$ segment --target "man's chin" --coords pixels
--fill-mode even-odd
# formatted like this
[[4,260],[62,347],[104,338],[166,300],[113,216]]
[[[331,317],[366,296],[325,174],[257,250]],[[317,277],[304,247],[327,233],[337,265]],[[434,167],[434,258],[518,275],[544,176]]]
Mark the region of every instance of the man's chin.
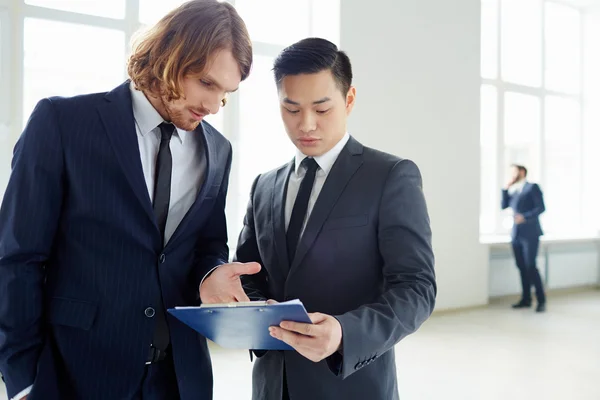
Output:
[[179,128],[188,132],[196,130],[196,129],[201,122],[202,121],[193,120],[189,120],[184,122],[175,121],[174,124]]

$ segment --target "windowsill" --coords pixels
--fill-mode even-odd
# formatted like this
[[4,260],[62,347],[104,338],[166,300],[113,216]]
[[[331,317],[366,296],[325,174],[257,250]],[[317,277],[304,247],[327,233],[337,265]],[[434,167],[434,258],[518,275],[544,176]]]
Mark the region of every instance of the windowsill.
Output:
[[[550,234],[543,235],[540,240],[542,244],[556,244],[579,243],[595,242],[600,241],[600,232],[590,232],[583,234],[570,234],[566,235]],[[511,240],[510,235],[491,235],[480,235],[480,243],[493,247],[498,246],[504,246],[510,244]]]

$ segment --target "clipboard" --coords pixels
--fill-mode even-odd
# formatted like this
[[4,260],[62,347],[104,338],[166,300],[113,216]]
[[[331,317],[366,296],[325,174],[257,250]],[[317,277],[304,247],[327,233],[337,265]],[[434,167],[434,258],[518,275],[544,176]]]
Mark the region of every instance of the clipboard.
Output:
[[277,326],[283,321],[290,321],[304,323],[312,323],[302,302],[298,299],[280,303],[269,304],[265,301],[258,301],[216,304],[204,304],[198,307],[179,307],[168,309],[169,313],[193,329],[220,346],[225,348],[255,350],[293,350],[293,348],[282,341],[272,337],[269,332],[269,326]]

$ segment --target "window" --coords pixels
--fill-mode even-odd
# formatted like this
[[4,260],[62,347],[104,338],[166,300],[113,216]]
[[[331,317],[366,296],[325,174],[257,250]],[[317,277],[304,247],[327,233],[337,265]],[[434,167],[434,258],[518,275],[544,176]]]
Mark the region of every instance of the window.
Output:
[[584,215],[584,227],[588,229],[600,230],[600,190],[598,182],[598,171],[600,171],[600,159],[597,155],[600,144],[600,100],[600,8],[596,8],[596,14],[585,15],[584,34],[584,40],[585,46],[583,51],[584,69],[584,79],[583,127],[584,136],[583,141],[583,201],[582,208]]
[[542,0],[501,0],[501,16],[500,22],[501,46],[501,75],[503,80],[514,83],[531,86],[541,86],[541,24]]
[[25,122],[37,102],[42,98],[55,95],[68,96],[80,94],[107,91],[125,80],[125,32],[90,26],[30,18],[26,18],[24,25],[24,112]]
[[545,9],[545,52],[546,56],[545,65],[545,85],[548,90],[571,93],[579,93],[581,77],[581,24],[580,11],[564,5],[552,3],[547,3]]
[[[505,157],[503,161],[503,165],[509,165],[512,163],[516,163],[528,166],[531,171],[530,179],[535,180],[539,179],[539,169],[534,167],[538,165],[537,152],[539,147],[540,125],[540,102],[538,97],[520,93],[507,91],[504,95],[504,149]],[[508,180],[508,168],[505,168],[504,182]]]
[[[547,233],[575,234],[600,228],[600,212],[592,205],[600,202],[600,191],[591,171],[600,171],[600,164],[591,148],[598,149],[600,121],[596,116],[600,97],[600,84],[590,84],[599,77],[600,63],[598,54],[600,31],[591,29],[599,23],[583,25],[584,13],[574,6],[548,0],[481,0],[481,175],[482,183],[480,229],[482,234],[507,234],[512,226],[512,211],[500,211],[500,190],[508,179],[510,163],[524,164],[529,170],[528,180],[539,183],[544,193],[547,211],[541,216],[544,229]],[[582,33],[586,28],[586,41]]]
[[545,132],[544,143],[546,160],[544,173],[546,178],[545,182],[546,205],[549,210],[557,210],[544,216],[545,227],[550,231],[576,232],[581,222],[581,208],[579,202],[581,198],[581,155],[580,105],[577,101],[557,96],[547,96],[545,100]]
[[481,7],[481,75],[486,78],[493,79],[497,78],[498,74],[498,10],[499,12],[498,4],[499,0],[482,0]]
[[170,11],[183,4],[186,0],[162,0],[158,1],[154,0],[139,0],[139,19],[141,23],[146,24],[152,24],[156,22]]
[[[12,14],[4,19],[0,5],[0,117],[5,115],[12,127],[9,144],[1,149],[11,149],[35,105],[42,98],[55,95],[65,96],[109,90],[126,80],[126,63],[132,38],[139,29],[154,23],[186,0],[9,0]],[[308,36],[320,36],[339,44],[340,18],[340,0],[226,0],[235,6],[246,23],[253,41],[255,63],[249,79],[240,85],[240,90],[230,96],[227,106],[217,114],[205,119],[232,141],[234,152],[227,205],[230,246],[234,250],[243,219],[251,185],[255,177],[292,159],[295,153],[281,122],[277,93],[271,70],[274,58],[287,45]],[[4,103],[5,90],[7,103],[9,86],[6,82],[13,83],[18,103],[9,110]],[[16,32],[19,36],[9,42],[23,46],[12,46],[8,55],[5,46],[4,32]],[[5,186],[4,169],[0,169],[1,194]],[[14,21],[15,29],[5,27],[5,21]],[[7,72],[10,67],[16,71],[10,81]],[[8,151],[2,154],[3,160],[11,158]],[[0,136],[3,125],[0,119]]]
[[100,1],[80,0],[25,0],[25,4],[52,9],[97,16],[121,19],[125,17],[125,0],[104,0]]
[[480,224],[482,232],[493,233],[495,226],[495,219],[496,215],[495,210],[497,208],[495,192],[496,192],[495,181],[489,178],[497,175],[497,145],[496,141],[498,124],[497,119],[497,90],[494,86],[488,85],[482,85],[481,90],[481,116],[480,120],[481,138],[481,198],[480,202],[482,210],[480,217]]
[[309,36],[311,28],[311,21],[310,14],[311,2],[306,0],[301,1],[289,0],[235,0],[235,5],[241,16],[244,20],[253,41],[282,45],[288,45],[305,37]]

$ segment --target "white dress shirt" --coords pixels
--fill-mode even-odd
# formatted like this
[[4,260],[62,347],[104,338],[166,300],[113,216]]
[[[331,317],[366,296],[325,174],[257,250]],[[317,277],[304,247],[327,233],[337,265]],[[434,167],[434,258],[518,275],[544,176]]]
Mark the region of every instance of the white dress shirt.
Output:
[[[202,138],[195,132],[189,132],[177,128],[170,142],[170,147],[172,155],[172,170],[170,204],[166,223],[164,243],[167,243],[178,226],[195,201],[206,174],[206,160]],[[134,117],[143,172],[150,200],[153,201],[155,166],[160,144],[161,135],[159,126],[164,120],[141,91],[136,90],[132,81],[130,87]],[[10,400],[19,400],[31,393],[32,385],[22,391]]]
[[[172,155],[172,169],[170,203],[166,224],[164,242],[167,243],[178,226],[195,201],[206,174],[206,159],[202,137],[196,132],[189,132],[177,128],[170,142],[170,148]],[[155,167],[161,139],[161,135],[159,126],[164,120],[141,91],[135,89],[131,82],[132,103],[143,172],[148,190],[149,198],[153,200]]]
[[508,192],[511,196],[515,194],[519,194],[522,190],[524,186],[526,183],[526,179],[523,179],[515,183],[509,187]]
[[[314,185],[310,196],[306,215],[301,232],[302,235],[310,215],[328,175],[331,169],[350,137],[347,132],[342,139],[330,150],[326,153],[320,156],[314,157],[319,167],[316,173]],[[307,156],[297,150],[295,158],[295,169],[290,175],[288,183],[285,207],[285,226],[287,231],[295,200],[297,196],[301,182],[306,173],[306,169],[300,164]]]

